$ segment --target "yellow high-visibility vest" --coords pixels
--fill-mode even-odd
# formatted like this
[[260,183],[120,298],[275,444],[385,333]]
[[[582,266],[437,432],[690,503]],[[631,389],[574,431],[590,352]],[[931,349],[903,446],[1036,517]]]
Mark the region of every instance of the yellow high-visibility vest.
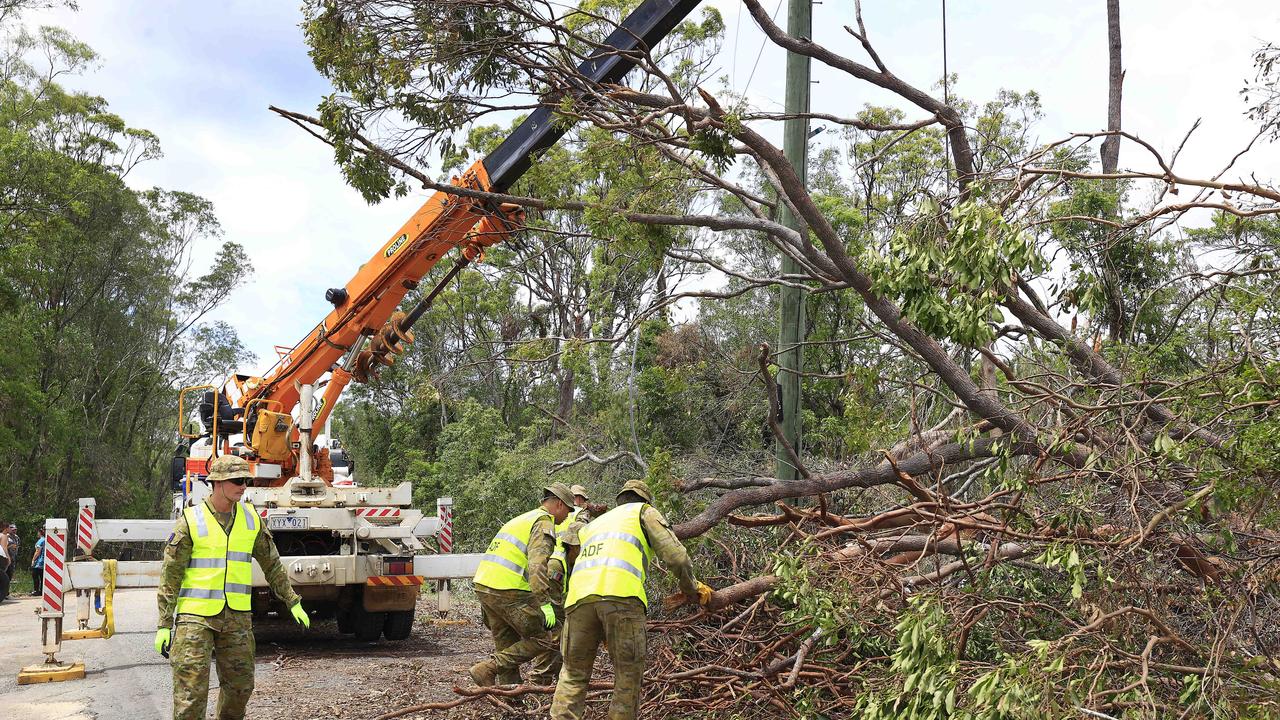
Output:
[[253,551],[261,525],[256,509],[250,503],[242,502],[234,507],[230,536],[225,532],[207,503],[185,508],[184,515],[193,543],[192,554],[185,571],[176,607],[176,613],[194,614],[207,617],[217,615],[226,607],[239,611],[251,611]]
[[558,540],[561,532],[568,528],[568,526],[574,522],[582,510],[582,508],[575,508],[567,515],[565,520],[555,526],[555,532]]
[[646,503],[631,503],[619,506],[595,519],[579,531],[580,549],[569,580],[565,605],[567,609],[586,596],[593,595],[612,597],[637,597],[648,606],[645,582],[647,567],[652,553],[639,518]]
[[504,590],[511,589],[529,591],[528,547],[535,522],[543,516],[552,517],[545,509],[539,507],[514,518],[504,524],[489,545],[480,563],[474,579],[475,583],[494,590]]

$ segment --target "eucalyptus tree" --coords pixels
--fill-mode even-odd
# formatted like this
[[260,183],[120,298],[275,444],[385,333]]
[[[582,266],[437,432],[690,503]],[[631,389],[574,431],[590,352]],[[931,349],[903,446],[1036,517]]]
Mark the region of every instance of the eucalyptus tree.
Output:
[[[160,158],[159,140],[148,131],[127,125],[100,96],[64,89],[57,79],[80,72],[98,58],[90,48],[57,28],[26,29],[11,22],[0,57],[0,311],[0,475],[22,521],[60,514],[77,496],[96,495],[105,513],[150,512],[167,504],[169,458],[176,442],[176,388],[225,369],[246,354],[233,331],[206,318],[252,270],[238,244],[220,241],[221,230],[209,202],[189,193],[156,189],[138,191],[125,178],[138,164]],[[213,265],[201,268],[192,262],[198,248],[217,243]]]

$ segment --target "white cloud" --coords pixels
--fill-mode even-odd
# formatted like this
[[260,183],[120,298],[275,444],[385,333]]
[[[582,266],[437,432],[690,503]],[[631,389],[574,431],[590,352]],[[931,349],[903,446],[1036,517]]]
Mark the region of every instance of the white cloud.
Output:
[[[194,3],[177,0],[91,0],[78,12],[44,13],[32,20],[66,26],[102,54],[102,68],[71,84],[104,96],[129,123],[158,133],[167,157],[138,169],[132,183],[192,191],[214,201],[228,239],[244,244],[256,267],[254,279],[219,311],[267,366],[276,359],[272,347],[297,341],[328,312],[323,289],[340,285],[419,207],[421,196],[369,207],[342,180],[326,147],[266,110],[268,103],[308,112],[331,89],[309,63],[296,2],[235,1]],[[1207,4],[1128,0],[1122,5],[1126,69],[1125,127],[1169,151],[1198,116],[1205,125],[1183,156],[1187,173],[1213,173],[1252,133],[1237,92],[1251,72],[1250,53],[1277,29],[1280,6],[1262,1]],[[1106,112],[1106,4],[990,1],[948,4],[949,68],[960,76],[959,93],[981,101],[1003,88],[1040,91],[1046,112],[1041,139],[1102,128]],[[894,73],[928,90],[942,77],[940,0],[867,0],[863,12],[872,40]],[[902,103],[897,98],[814,62],[814,110],[850,116],[867,103]],[[735,0],[711,0],[725,14],[727,30],[720,73],[732,77],[741,93],[763,37]],[[868,61],[843,25],[854,25],[852,2],[830,2],[814,6],[815,40],[864,63]],[[764,107],[780,108],[785,63],[783,51],[766,43],[748,94]],[[1240,169],[1267,171],[1278,159],[1272,147]],[[1127,146],[1121,163],[1151,167],[1135,148]],[[777,0],[763,0],[771,12]]]

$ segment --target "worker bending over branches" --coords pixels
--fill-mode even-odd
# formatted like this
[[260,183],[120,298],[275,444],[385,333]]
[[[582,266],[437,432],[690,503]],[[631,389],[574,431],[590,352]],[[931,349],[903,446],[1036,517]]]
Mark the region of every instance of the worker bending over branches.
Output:
[[481,605],[482,618],[493,636],[495,651],[491,657],[472,666],[469,673],[476,684],[483,687],[499,684],[520,684],[520,665],[532,660],[531,679],[532,684],[551,685],[560,656],[553,630],[557,621],[548,593],[547,564],[556,548],[555,526],[568,518],[574,503],[572,491],[561,482],[544,487],[541,505],[504,523],[489,545],[474,578],[476,592]]
[[606,644],[614,665],[615,683],[608,717],[612,720],[633,720],[637,715],[642,677],[646,663],[646,613],[648,602],[645,586],[647,568],[655,555],[676,577],[683,595],[706,605],[711,597],[711,587],[696,581],[688,555],[666,519],[652,504],[653,494],[643,481],[636,479],[626,482],[617,497],[618,506],[587,524],[578,533],[579,549],[572,561],[566,599],[566,622],[562,634],[563,663],[551,710],[553,720],[581,720],[593,666],[601,642]]

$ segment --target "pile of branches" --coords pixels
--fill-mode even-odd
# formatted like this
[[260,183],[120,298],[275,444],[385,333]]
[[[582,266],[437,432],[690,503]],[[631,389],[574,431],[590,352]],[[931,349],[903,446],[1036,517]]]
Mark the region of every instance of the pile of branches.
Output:
[[[966,445],[970,452],[987,447],[989,458],[947,461],[955,430],[899,448],[856,470],[809,473],[794,483],[760,478],[689,481],[685,488],[703,494],[707,485],[739,485],[709,501],[702,513],[676,528],[688,539],[705,534],[715,542],[700,545],[721,576],[709,610],[652,623],[661,641],[647,679],[649,717],[667,717],[675,709],[718,717],[1130,717],[1273,716],[1280,711],[1280,605],[1275,594],[1280,535],[1255,527],[1251,517],[1235,513],[1218,516],[1207,499],[1210,488],[1168,494],[1168,504],[1154,503],[1158,490],[1098,484],[1099,473],[1052,470],[1042,454],[1020,454],[1006,438],[973,438]],[[773,513],[739,514],[773,494]],[[1222,536],[1235,542],[1224,550]]]

